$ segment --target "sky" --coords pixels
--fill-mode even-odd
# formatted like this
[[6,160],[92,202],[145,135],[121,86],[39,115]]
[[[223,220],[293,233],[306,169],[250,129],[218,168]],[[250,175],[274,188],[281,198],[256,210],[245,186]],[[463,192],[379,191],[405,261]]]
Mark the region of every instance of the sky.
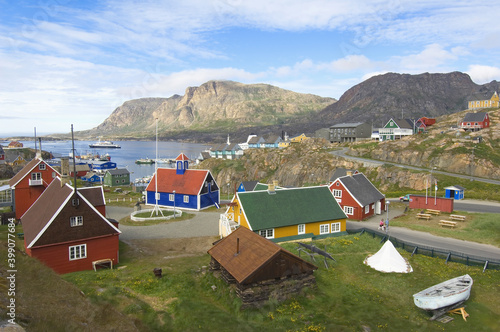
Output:
[[500,81],[500,25],[498,21],[500,2],[491,1],[389,0],[188,0],[162,1],[112,0],[93,1],[75,0],[0,0],[0,137],[17,134],[33,134],[35,126],[39,134],[70,133],[72,123],[76,131],[94,128],[104,121],[115,109],[126,101],[146,97],[169,97],[175,94],[184,95],[186,87],[201,85],[210,80],[231,80],[248,84],[265,83],[294,91],[339,99],[345,91],[371,77],[389,72],[416,74],[460,71],[468,74],[475,83],[482,84],[495,80]]

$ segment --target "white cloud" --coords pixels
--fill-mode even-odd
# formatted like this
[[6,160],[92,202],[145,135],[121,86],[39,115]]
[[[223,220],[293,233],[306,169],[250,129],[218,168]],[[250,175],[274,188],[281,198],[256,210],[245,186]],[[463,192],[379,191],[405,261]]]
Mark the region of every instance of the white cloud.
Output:
[[471,65],[466,73],[470,76],[473,81],[478,84],[483,84],[491,82],[493,80],[499,80],[500,76],[500,68],[491,66],[479,65]]

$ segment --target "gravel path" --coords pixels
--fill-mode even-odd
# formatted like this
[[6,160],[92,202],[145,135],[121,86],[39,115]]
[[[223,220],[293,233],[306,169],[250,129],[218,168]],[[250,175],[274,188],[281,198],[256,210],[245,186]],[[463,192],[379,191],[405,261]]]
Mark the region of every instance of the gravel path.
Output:
[[[222,210],[215,212],[188,212],[196,215],[191,219],[175,222],[164,223],[147,226],[136,226],[118,225],[121,231],[120,240],[126,241],[136,239],[179,238],[213,236],[218,236],[219,231],[218,227],[219,215],[224,212]],[[108,206],[106,212],[108,218],[119,220],[129,215],[133,212],[133,208],[129,208]]]

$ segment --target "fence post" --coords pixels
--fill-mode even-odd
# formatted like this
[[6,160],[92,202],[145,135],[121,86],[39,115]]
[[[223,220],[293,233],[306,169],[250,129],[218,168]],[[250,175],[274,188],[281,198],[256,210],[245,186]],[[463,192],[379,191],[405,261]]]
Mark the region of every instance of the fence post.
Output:
[[488,259],[485,263],[483,270],[483,274],[487,268],[489,262]]
[[447,256],[445,263],[447,264],[451,256],[451,251]]
[[415,246],[415,247],[411,255],[411,257],[417,252],[418,248],[418,246]]

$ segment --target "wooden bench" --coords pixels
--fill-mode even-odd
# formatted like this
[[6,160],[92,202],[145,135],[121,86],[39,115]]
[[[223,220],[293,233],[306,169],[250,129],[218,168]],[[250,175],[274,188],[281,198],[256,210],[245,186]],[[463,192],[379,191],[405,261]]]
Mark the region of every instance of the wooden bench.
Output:
[[467,216],[459,215],[455,215],[451,214],[450,217],[453,220],[461,221],[465,221],[466,217]]
[[431,215],[429,214],[419,213],[415,216],[419,219],[425,219],[429,220],[431,217]]
[[444,220],[440,220],[439,225],[448,227],[453,228],[456,226],[456,222],[452,221]]
[[426,213],[429,214],[438,215],[440,214],[440,210],[426,209]]

